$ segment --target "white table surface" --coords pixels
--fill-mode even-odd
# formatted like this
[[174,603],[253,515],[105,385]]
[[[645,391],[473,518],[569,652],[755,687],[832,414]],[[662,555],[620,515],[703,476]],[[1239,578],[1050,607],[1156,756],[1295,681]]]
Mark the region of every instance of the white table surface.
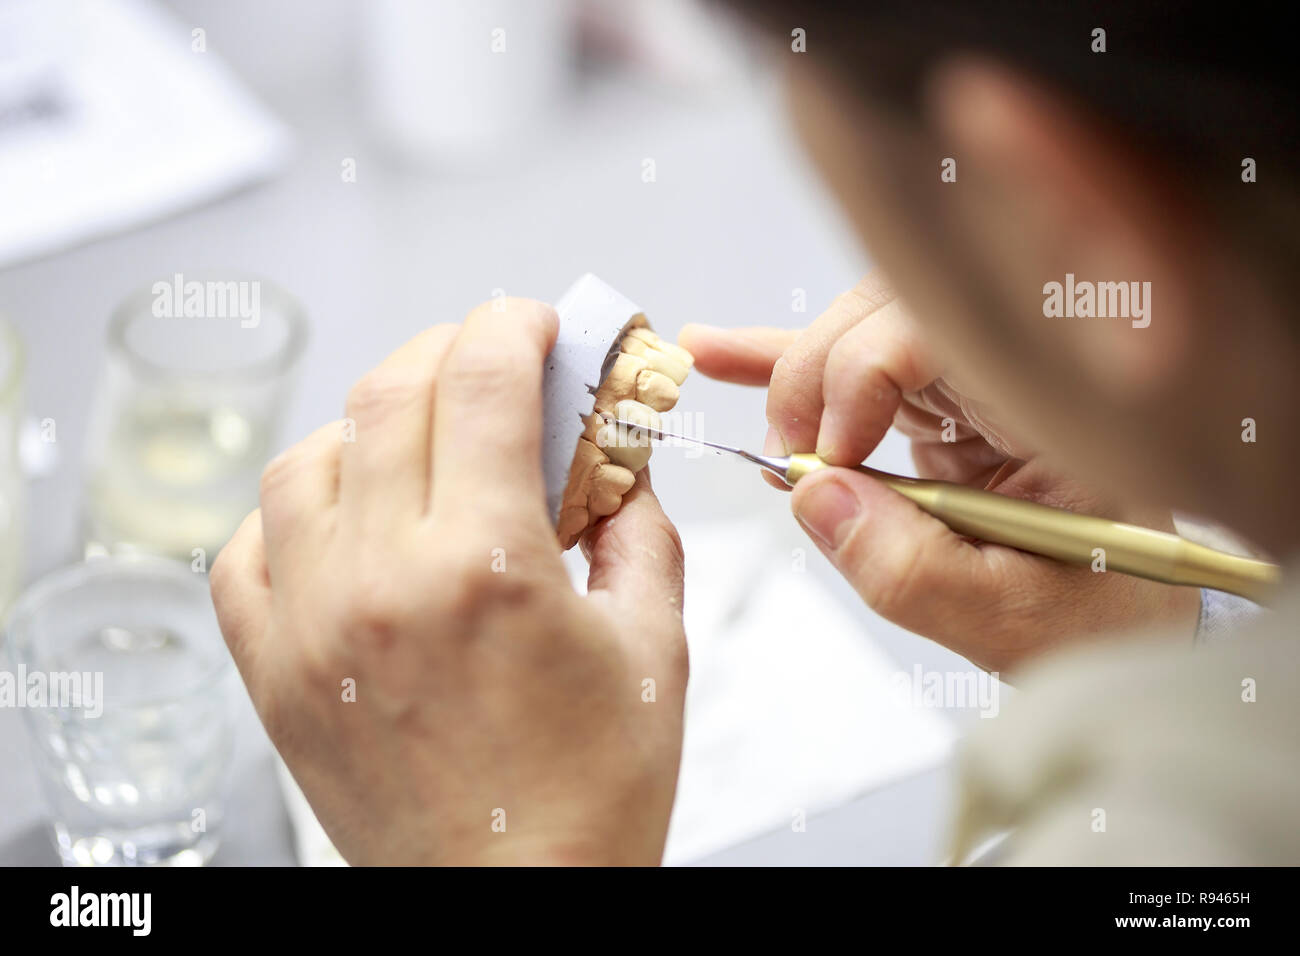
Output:
[[[135,286],[175,272],[242,271],[271,277],[305,301],[313,329],[293,407],[286,411],[285,443],[339,414],[347,385],[415,331],[434,321],[452,321],[497,290],[553,300],[576,275],[592,270],[638,301],[668,335],[685,323],[797,325],[807,321],[866,270],[866,261],[797,150],[771,83],[703,102],[627,76],[588,78],[535,152],[492,174],[421,173],[393,164],[366,134],[350,42],[354,9],[346,0],[316,1],[310,22],[250,0],[220,4],[191,0],[171,4],[186,21],[204,25],[214,47],[295,131],[299,150],[289,170],[270,183],[176,218],[0,272],[0,307],[26,340],[28,415],[57,421],[57,462],[29,487],[27,571],[30,578],[78,557],[79,458],[108,315],[113,305]],[[946,767],[905,779],[810,820],[806,833],[774,833],[709,858],[716,864],[929,864],[940,858],[948,794]],[[250,712],[245,714],[231,810],[217,864],[292,863],[289,824],[271,770],[269,746]],[[54,863],[19,710],[0,710],[0,864]],[[736,486],[732,470],[696,468],[679,458],[655,465],[655,484],[670,515],[681,522],[787,508],[786,499],[755,478]],[[757,445],[764,434],[763,393],[692,378],[689,399],[711,434]],[[812,564],[902,669],[969,669],[964,660],[872,616],[828,567]],[[910,470],[904,444],[891,439],[873,460],[884,468]],[[791,313],[794,288],[807,290],[808,315]],[[641,182],[642,158],[656,159],[658,182]],[[340,181],[344,157],[357,160],[357,183]]]

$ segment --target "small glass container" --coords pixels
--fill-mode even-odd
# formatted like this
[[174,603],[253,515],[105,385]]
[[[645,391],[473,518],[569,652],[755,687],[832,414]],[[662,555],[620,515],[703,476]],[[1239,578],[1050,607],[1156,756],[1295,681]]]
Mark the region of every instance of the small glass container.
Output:
[[51,806],[54,841],[65,865],[201,865],[209,860],[218,842],[233,751],[235,671],[216,621],[205,575],[178,563],[153,556],[100,557],[55,572],[33,584],[16,602],[6,623],[5,635],[12,672],[7,676],[9,704],[23,710],[35,753],[34,764]]
[[304,345],[306,330],[302,311],[296,299],[266,280],[176,275],[135,292],[116,309],[109,326],[107,359],[92,415],[85,470],[85,542],[88,553],[146,551],[205,566],[257,503],[260,474],[271,454],[277,428],[290,394],[292,370]]

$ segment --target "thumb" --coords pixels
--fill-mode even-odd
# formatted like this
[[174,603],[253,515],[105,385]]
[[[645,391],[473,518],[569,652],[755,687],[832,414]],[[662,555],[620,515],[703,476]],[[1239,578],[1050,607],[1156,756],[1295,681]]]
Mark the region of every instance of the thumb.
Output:
[[795,340],[801,331],[766,327],[727,329],[697,324],[687,324],[679,333],[678,344],[694,355],[696,370],[709,377],[737,384],[767,386],[771,378],[773,367],[783,353]]
[[997,595],[995,578],[982,550],[877,480],[847,468],[827,468],[801,479],[794,487],[791,504],[795,516],[808,534],[872,609],[902,627],[929,636],[952,630],[954,613],[969,616]]
[[682,623],[684,556],[679,535],[663,511],[651,488],[647,468],[641,470],[617,512],[599,522],[584,535],[581,545],[590,562],[587,595],[606,604],[619,618],[638,623],[624,632],[632,640],[653,642],[647,649],[654,653],[684,651]]

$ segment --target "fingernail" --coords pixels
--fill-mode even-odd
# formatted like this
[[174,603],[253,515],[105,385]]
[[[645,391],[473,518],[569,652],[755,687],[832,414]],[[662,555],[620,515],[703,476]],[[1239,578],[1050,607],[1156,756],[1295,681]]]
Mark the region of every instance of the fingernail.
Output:
[[763,452],[766,455],[785,455],[789,453],[785,442],[778,429],[774,426],[770,426],[764,441]]
[[838,480],[830,479],[818,483],[799,500],[796,516],[805,529],[830,550],[836,550],[848,533],[860,510],[858,498]]
[[825,460],[830,461],[834,460],[836,427],[834,412],[829,408],[825,408],[823,412],[820,423],[815,451],[817,455]]

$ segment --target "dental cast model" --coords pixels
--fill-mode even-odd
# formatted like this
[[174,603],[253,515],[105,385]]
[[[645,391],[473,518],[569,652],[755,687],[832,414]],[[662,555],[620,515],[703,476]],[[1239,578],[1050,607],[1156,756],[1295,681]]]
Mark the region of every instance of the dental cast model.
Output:
[[611,418],[659,429],[659,413],[671,410],[677,402],[679,389],[694,361],[687,350],[663,340],[648,328],[644,316],[637,315],[623,334],[618,353],[595,394],[593,412],[583,417],[585,429],[578,441],[556,522],[559,542],[566,551],[574,545],[585,530],[601,518],[614,513],[633,484],[636,472],[647,465],[651,451],[649,438],[606,420]]

